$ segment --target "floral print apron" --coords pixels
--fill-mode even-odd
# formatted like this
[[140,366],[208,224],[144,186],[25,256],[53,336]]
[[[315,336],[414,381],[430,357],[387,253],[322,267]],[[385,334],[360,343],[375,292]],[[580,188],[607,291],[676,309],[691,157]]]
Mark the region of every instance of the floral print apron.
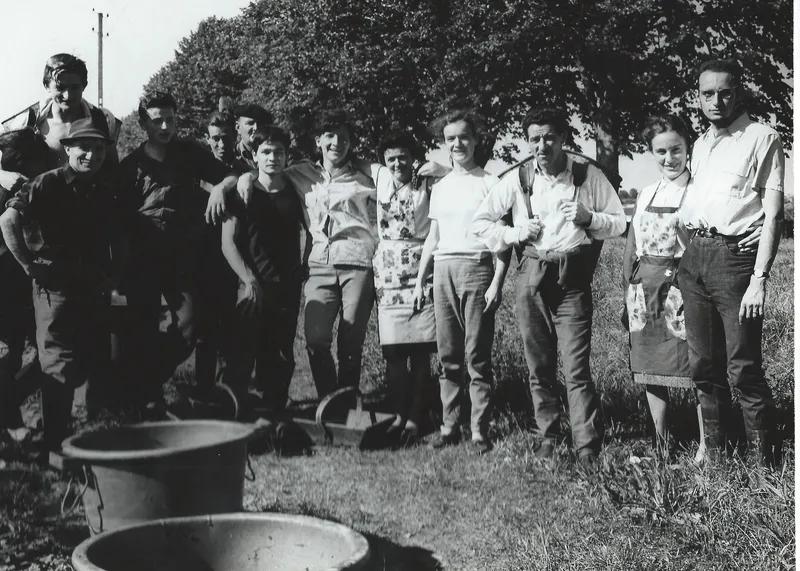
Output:
[[[388,201],[378,199],[378,230],[380,239],[373,262],[377,298],[380,341],[382,345],[417,343],[436,343],[435,322],[432,298],[432,280],[428,280],[424,289],[426,303],[419,312],[413,312],[413,292],[419,268],[424,239],[417,230],[422,221],[416,218],[422,216],[427,219],[429,196],[426,180],[420,190],[412,190],[412,183],[407,184],[392,193]],[[418,196],[415,202],[415,193],[423,193]]]
[[686,195],[685,187],[677,207],[657,207],[651,206],[660,188],[660,183],[644,211],[635,217],[635,238],[643,252],[636,260],[626,295],[626,301],[630,339],[630,363],[636,382],[681,387],[694,387],[690,379],[682,296],[674,281],[680,259],[676,254],[678,250],[678,226],[681,222],[677,213]]

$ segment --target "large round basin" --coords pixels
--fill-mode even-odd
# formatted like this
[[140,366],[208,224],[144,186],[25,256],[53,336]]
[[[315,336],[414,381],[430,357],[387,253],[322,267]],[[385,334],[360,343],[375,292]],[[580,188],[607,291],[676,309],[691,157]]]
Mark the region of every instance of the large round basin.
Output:
[[71,437],[63,443],[63,452],[73,463],[81,465],[80,478],[85,484],[82,499],[88,525],[93,534],[156,519],[241,511],[248,440],[252,438],[256,430],[253,425],[211,420],[153,422],[101,429]]
[[98,535],[84,541],[73,552],[72,563],[76,571],[324,571],[364,569],[369,559],[369,545],[362,535],[342,525],[306,516],[262,513],[237,513],[164,519],[122,528]]

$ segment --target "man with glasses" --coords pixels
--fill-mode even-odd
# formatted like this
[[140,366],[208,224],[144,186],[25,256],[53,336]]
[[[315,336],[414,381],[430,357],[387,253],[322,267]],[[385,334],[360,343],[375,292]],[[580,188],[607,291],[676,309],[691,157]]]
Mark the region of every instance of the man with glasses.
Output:
[[683,296],[691,373],[698,390],[710,460],[717,459],[726,444],[731,412],[731,386],[738,390],[743,414],[749,455],[756,464],[773,464],[775,408],[772,392],[765,378],[762,362],[761,343],[767,280],[777,252],[783,211],[784,155],[780,138],[774,129],[750,119],[743,106],[742,69],[736,62],[729,60],[711,60],[700,66],[698,77],[700,110],[711,125],[694,145],[691,161],[693,187],[682,210],[682,217],[693,236],[679,267],[678,278]]

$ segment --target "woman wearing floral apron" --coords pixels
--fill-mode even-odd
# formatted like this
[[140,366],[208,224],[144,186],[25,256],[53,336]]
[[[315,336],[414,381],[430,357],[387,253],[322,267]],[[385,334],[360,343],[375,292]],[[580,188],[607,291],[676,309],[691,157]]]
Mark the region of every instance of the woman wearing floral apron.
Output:
[[[643,132],[643,137],[658,164],[662,176],[659,181],[644,188],[639,196],[628,233],[623,269],[627,291],[626,298],[627,324],[630,334],[630,364],[635,383],[644,384],[659,445],[666,445],[668,438],[666,415],[669,401],[669,387],[695,389],[690,377],[682,297],[675,279],[677,268],[688,241],[687,231],[680,221],[678,213],[691,182],[687,161],[693,138],[689,129],[678,116],[651,117]],[[697,457],[704,455],[701,448]]]
[[[413,308],[413,296],[423,245],[430,229],[429,210],[429,181],[425,179],[417,180],[412,165],[417,144],[408,133],[394,133],[384,139],[379,146],[379,156],[386,166],[378,169],[373,175],[377,192],[378,229],[380,240],[373,261],[378,310],[379,336],[386,362],[389,391],[397,415],[389,432],[406,443],[417,437],[421,420],[428,408],[427,385],[430,381],[430,354],[436,352],[436,332],[433,304],[428,304],[418,311]],[[426,285],[428,297],[432,292],[432,279]]]

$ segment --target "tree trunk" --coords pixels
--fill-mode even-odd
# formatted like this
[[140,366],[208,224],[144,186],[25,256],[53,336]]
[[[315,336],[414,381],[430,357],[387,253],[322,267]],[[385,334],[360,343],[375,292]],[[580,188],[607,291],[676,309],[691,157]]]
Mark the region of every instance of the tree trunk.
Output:
[[607,112],[598,112],[595,117],[594,124],[596,148],[596,160],[603,166],[610,181],[618,191],[621,180],[619,176],[619,156],[618,139],[616,131],[610,119],[611,113]]

